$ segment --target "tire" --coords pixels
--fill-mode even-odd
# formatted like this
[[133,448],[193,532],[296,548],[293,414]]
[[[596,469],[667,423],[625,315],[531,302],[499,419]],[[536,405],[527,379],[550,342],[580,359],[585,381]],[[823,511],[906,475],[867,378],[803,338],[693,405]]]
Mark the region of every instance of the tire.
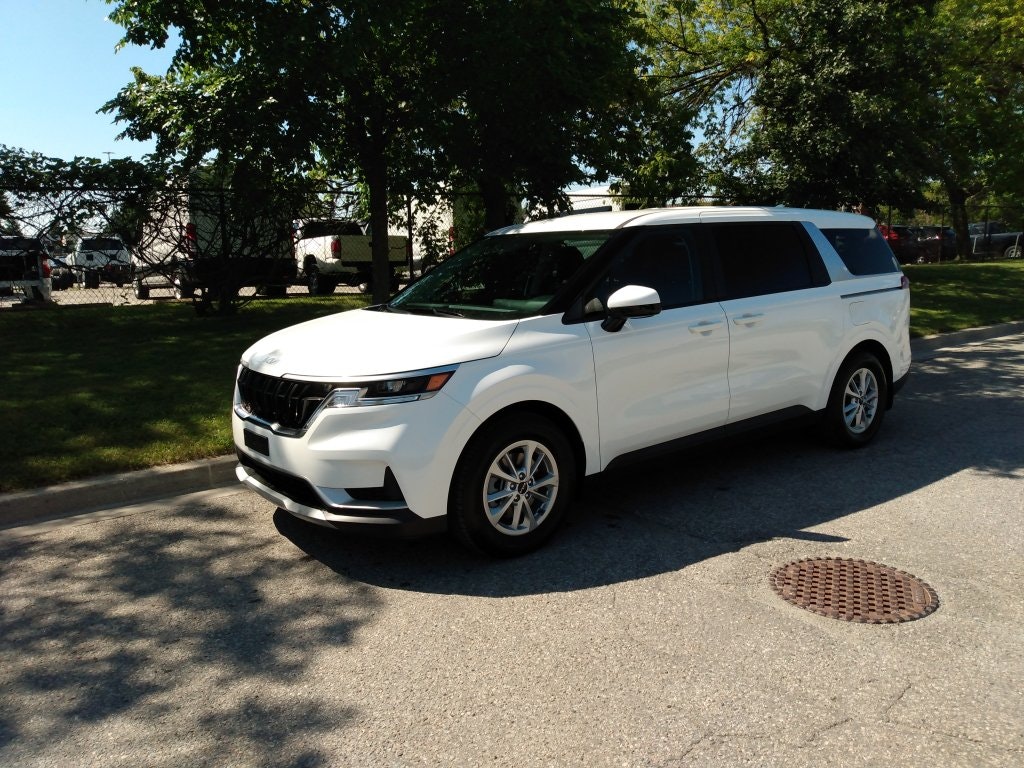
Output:
[[1024,249],[1018,243],[1007,248],[1004,252],[1004,258],[1009,259],[1020,259],[1024,253]]
[[[540,416],[519,413],[502,418],[477,433],[466,446],[453,477],[449,502],[449,517],[452,531],[460,541],[471,549],[490,555],[508,557],[525,554],[541,546],[557,529],[571,500],[576,482],[575,458],[569,442],[556,426]],[[530,455],[532,470],[524,463]]]
[[149,287],[142,282],[141,278],[138,278],[133,281],[133,294],[137,300],[145,300],[149,299]]
[[84,288],[94,289],[98,289],[100,285],[100,276],[99,272],[92,270],[84,272],[83,282]]
[[863,352],[852,355],[845,361],[834,381],[822,423],[824,436],[834,445],[847,448],[859,448],[870,442],[880,429],[888,403],[888,383],[881,365],[873,354]]
[[329,295],[333,293],[337,284],[336,280],[323,276],[316,267],[307,270],[307,288],[310,295]]

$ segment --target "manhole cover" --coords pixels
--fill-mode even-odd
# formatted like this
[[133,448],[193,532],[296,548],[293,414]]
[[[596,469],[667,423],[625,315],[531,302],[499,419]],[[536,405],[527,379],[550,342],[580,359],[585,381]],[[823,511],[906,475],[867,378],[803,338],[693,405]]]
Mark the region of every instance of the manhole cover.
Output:
[[887,566],[861,560],[830,558],[798,560],[776,569],[771,576],[773,589],[784,599],[797,606],[823,616],[848,621],[877,624],[910,621],[926,616],[937,609],[939,601],[935,592],[928,584],[906,573]]

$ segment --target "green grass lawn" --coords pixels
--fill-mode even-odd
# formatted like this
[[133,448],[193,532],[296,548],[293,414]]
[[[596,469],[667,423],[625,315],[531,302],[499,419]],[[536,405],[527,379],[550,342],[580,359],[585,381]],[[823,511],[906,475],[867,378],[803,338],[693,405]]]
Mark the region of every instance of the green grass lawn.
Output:
[[[272,331],[308,319],[365,304],[360,296],[259,301],[231,316],[199,318],[187,302],[130,307],[66,306],[42,310],[0,312],[0,420],[3,438],[0,444],[0,493],[96,475],[225,454],[232,450],[229,414],[234,375],[241,353],[253,342]],[[1024,318],[1024,263],[990,263],[907,266],[912,290],[912,335],[920,336]]]
[[911,282],[911,332],[915,337],[1024,319],[1024,261],[958,264],[910,265],[903,267]]
[[0,492],[40,486],[89,476],[225,454],[232,450],[229,413],[235,373],[241,353],[256,340],[279,328],[367,303],[361,296],[255,301],[232,316],[199,318],[189,303],[167,303],[149,306],[67,306],[0,313],[0,355],[0,410],[3,436],[0,445]]

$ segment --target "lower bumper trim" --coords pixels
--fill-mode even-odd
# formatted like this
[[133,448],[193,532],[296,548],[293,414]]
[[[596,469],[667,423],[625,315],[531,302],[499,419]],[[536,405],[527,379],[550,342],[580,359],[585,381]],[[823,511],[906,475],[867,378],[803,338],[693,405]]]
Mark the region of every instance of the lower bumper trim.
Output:
[[240,463],[236,468],[236,477],[248,488],[293,516],[324,527],[374,534],[402,537],[417,537],[445,531],[448,527],[445,515],[435,518],[421,518],[406,508],[389,510],[385,515],[360,515],[356,509],[351,514],[309,506],[296,501],[266,484],[259,476]]

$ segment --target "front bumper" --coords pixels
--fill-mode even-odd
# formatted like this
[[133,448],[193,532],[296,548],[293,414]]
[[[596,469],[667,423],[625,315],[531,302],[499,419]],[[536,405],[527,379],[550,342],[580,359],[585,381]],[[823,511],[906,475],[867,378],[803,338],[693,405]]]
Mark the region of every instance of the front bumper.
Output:
[[445,527],[451,478],[464,446],[479,425],[479,420],[459,403],[441,393],[428,400],[396,404],[324,409],[300,434],[286,435],[240,409],[237,388],[232,416],[233,436],[241,467],[239,479],[256,492],[295,515],[328,527],[360,526],[435,530]]
[[324,527],[341,528],[374,534],[384,534],[402,537],[413,537],[444,531],[447,527],[447,517],[420,518],[400,503],[384,501],[362,502],[350,498],[347,502],[330,505],[320,503],[312,487],[302,479],[261,463],[239,451],[236,472],[238,479],[251,490],[296,517]]

